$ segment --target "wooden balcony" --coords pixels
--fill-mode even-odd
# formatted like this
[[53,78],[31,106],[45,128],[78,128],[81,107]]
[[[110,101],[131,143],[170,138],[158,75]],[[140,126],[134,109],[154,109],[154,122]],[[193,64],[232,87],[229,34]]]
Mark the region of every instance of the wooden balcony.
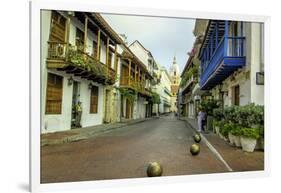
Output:
[[144,96],[152,97],[152,93],[149,89],[145,88],[145,82],[139,82],[138,80],[134,80],[131,76],[130,80],[128,76],[121,76],[120,83],[120,87],[123,88],[127,88],[131,89]]
[[83,78],[106,85],[114,85],[116,78],[116,74],[114,70],[99,61],[95,58],[84,52],[74,47],[63,42],[48,42],[48,47],[47,68],[51,69],[55,69],[61,71],[65,71],[66,73],[70,73],[80,77]]

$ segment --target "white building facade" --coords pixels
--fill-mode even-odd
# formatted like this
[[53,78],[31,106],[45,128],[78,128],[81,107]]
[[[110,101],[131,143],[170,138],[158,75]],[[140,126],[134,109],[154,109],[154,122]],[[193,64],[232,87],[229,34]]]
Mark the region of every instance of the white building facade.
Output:
[[[230,21],[216,21],[210,20],[205,31],[205,37],[200,51],[201,69],[200,86],[202,90],[209,90],[214,99],[216,99],[222,102],[223,106],[238,105],[245,105],[251,103],[262,105],[264,105],[264,50],[264,27],[262,23]],[[220,54],[224,55],[220,64],[217,58],[221,58]],[[213,45],[213,49],[209,47]],[[216,39],[216,32],[218,37]],[[223,47],[224,51],[220,49]]]
[[[82,114],[80,123],[82,127],[97,125],[104,123],[107,115],[113,117],[117,117],[110,103],[114,85],[116,72],[120,62],[117,57],[117,47],[122,41],[114,32],[105,27],[100,27],[101,23],[106,24],[102,18],[98,15],[83,13],[43,10],[41,13],[41,43],[42,47],[41,58],[41,79],[42,83],[41,92],[42,133],[46,133],[67,130],[78,127],[75,124],[77,117],[75,112],[75,108],[80,100],[83,113]],[[96,63],[101,71],[99,75],[88,62],[92,64]]]

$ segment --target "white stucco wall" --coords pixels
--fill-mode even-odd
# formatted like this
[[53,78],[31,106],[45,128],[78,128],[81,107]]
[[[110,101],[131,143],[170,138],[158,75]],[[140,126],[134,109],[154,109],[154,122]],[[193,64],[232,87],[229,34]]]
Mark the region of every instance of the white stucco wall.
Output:
[[129,46],[130,50],[145,64],[148,69],[148,61],[149,57],[148,56],[148,52],[143,49],[143,47],[136,42],[135,42]]
[[251,80],[251,103],[254,103],[263,105],[264,103],[264,86],[262,85],[257,85],[256,82],[256,72],[260,72],[261,70],[261,44],[260,34],[261,32],[261,24],[259,23],[250,23],[251,27],[251,36],[247,38],[249,39],[251,38],[250,44],[251,48],[251,51],[248,56],[250,60],[251,68],[251,72],[250,76]]
[[161,100],[161,104],[159,106],[159,111],[160,113],[164,113],[170,110],[170,108],[164,108],[164,100],[169,101],[167,102],[171,103],[171,99],[170,95],[165,92],[165,88],[171,95],[171,83],[170,78],[165,68],[161,68],[163,69],[160,69],[161,77],[160,83],[155,86],[155,93],[156,91],[159,95]]
[[[43,32],[41,35],[41,44],[42,48],[41,61],[41,82],[41,97],[42,95],[41,106],[42,122],[41,132],[44,133],[68,130],[71,128],[71,122],[72,100],[73,85],[69,86],[68,83],[68,79],[71,75],[60,71],[50,70],[46,69],[46,61],[48,50],[48,44],[50,28],[51,16],[51,11],[45,10],[41,12],[41,32]],[[103,93],[104,87],[99,84],[91,82],[93,84],[99,87],[98,108],[98,113],[94,114],[90,114],[90,91],[88,88],[90,81],[78,78],[72,76],[74,80],[80,82],[80,100],[82,103],[82,108],[83,110],[81,119],[81,123],[82,127],[92,126],[95,125],[102,124],[103,120],[103,103],[104,97]],[[61,114],[54,114],[50,115],[45,113],[46,97],[47,77],[48,71],[58,75],[63,76],[63,86],[62,105],[62,109]],[[72,19],[70,27],[70,34],[69,39],[71,44],[75,46],[76,28],[77,27],[83,31],[84,31],[83,25],[77,21]],[[92,50],[93,40],[96,38],[90,30],[88,30],[87,48],[87,52],[91,54]],[[101,56],[102,62],[105,62],[105,54],[106,52],[104,44],[101,47]]]

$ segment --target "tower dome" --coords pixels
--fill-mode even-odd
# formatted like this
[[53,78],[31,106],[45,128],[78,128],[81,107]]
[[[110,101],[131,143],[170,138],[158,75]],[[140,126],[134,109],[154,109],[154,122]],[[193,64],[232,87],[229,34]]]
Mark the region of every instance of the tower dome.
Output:
[[175,76],[179,76],[179,67],[176,61],[176,57],[175,55],[173,59],[173,63],[172,66],[170,68],[170,75],[171,77]]

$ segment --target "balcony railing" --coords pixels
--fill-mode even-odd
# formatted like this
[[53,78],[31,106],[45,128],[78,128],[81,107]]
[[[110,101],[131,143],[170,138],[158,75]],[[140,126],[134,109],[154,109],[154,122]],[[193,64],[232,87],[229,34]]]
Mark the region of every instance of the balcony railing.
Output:
[[78,49],[74,46],[68,45],[62,42],[48,42],[49,47],[48,48],[48,56],[47,60],[48,68],[54,68],[62,70],[70,70],[71,67],[73,73],[77,75],[77,74],[81,74],[82,78],[87,78],[91,80],[106,84],[114,84],[115,82],[116,74],[114,70],[104,64],[88,54]]
[[120,86],[123,87],[131,88],[132,89],[139,93],[144,95],[151,96],[151,91],[149,89],[145,88],[145,82],[140,82],[137,80],[135,80],[131,77],[129,82],[129,77],[127,76],[121,76],[120,82]]

